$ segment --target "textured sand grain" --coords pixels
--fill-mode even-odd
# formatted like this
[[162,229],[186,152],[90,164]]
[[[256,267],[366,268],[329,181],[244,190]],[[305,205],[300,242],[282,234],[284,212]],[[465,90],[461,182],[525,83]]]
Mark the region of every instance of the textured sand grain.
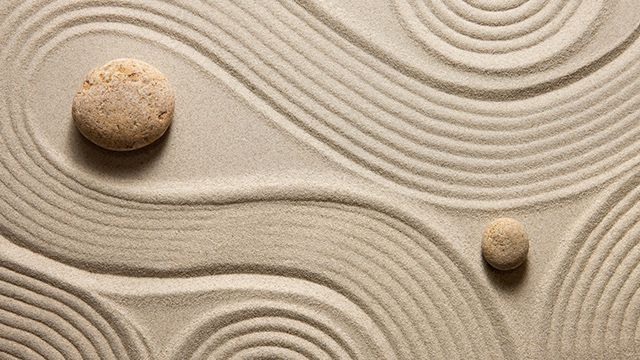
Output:
[[[0,3],[0,92],[0,352],[0,357],[59,359],[88,357],[126,359],[245,358],[253,357],[343,359],[633,359],[640,356],[640,266],[640,5],[637,1],[485,0],[267,1],[11,0]],[[131,154],[106,151],[84,140],[75,130],[69,110],[78,85],[92,68],[115,58],[136,58],[155,65],[172,81],[179,105],[170,135]],[[531,244],[527,262],[511,272],[498,272],[483,261],[480,248],[482,230],[492,218],[516,218],[525,225]]]

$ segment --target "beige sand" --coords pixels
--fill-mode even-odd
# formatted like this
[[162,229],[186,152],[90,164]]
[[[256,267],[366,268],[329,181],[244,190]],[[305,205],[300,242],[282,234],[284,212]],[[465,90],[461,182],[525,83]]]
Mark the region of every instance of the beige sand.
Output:
[[[118,359],[303,359],[634,359],[640,356],[640,75],[640,3],[634,0],[588,1],[535,0],[215,1],[173,0],[11,0],[0,2],[0,89],[3,101],[0,110],[0,358],[55,359],[95,358]],[[132,153],[109,152],[90,143],[74,128],[69,107],[86,72],[114,58],[137,58],[152,64],[168,77],[177,94],[173,126],[158,142]],[[498,217],[516,218],[526,227],[530,243],[527,263],[510,273],[494,270],[482,260],[480,245],[485,224]]]

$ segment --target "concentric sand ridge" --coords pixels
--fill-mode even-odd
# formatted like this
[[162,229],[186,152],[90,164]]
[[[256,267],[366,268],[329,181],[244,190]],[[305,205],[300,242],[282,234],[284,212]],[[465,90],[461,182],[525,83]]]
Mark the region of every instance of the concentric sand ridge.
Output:
[[[432,220],[446,215],[418,209],[442,209],[464,216],[478,209],[536,211],[539,205],[603,187],[640,170],[639,63],[640,8],[636,1],[507,1],[465,0],[368,2],[366,6],[377,7],[380,22],[358,19],[357,2],[290,1],[94,0],[30,0],[5,2],[0,13],[0,120],[0,232],[12,242],[50,258],[89,271],[135,277],[244,276],[290,278],[339,295],[370,321],[369,332],[332,325],[308,309],[319,304],[284,286],[276,300],[250,286],[261,301],[240,303],[220,325],[220,313],[203,312],[201,321],[177,337],[175,358],[198,356],[355,357],[367,334],[384,340],[384,349],[370,349],[391,358],[520,358],[521,338],[514,342],[512,325],[547,330],[534,345],[547,344],[539,358],[593,354],[607,358],[638,354],[638,225],[638,177],[627,178],[591,208],[576,230],[565,237],[558,263],[548,277],[549,299],[542,300],[540,318],[519,323],[504,321],[516,311],[506,310],[460,242],[460,229],[450,229],[446,237]],[[269,121],[361,180],[379,186],[374,194],[345,183],[282,179],[279,183],[256,174],[254,186],[218,188],[197,185],[151,191],[117,189],[84,174],[71,163],[57,163],[41,137],[33,109],[41,99],[31,98],[47,58],[88,33],[140,38],[217,79]],[[108,358],[147,357],[144,343],[116,311],[83,290],[8,261],[0,274],[0,335],[0,357],[76,358],[85,353]]]
[[[358,15],[367,8],[356,2],[332,6],[324,2],[298,0],[306,10],[340,35],[407,76],[418,79],[445,93],[454,95],[454,101],[459,102],[467,98],[501,101],[524,99],[547,93],[583,79],[612,61],[637,38],[639,19],[634,10],[638,4],[628,0],[606,2],[604,10],[591,31],[577,31],[580,27],[592,21],[587,18],[577,19],[588,14],[592,19],[601,2],[572,1],[563,3],[574,7],[580,2],[581,15],[571,17],[572,22],[564,25],[559,29],[565,36],[555,37],[555,47],[577,35],[579,40],[553,58],[545,55],[548,61],[543,61],[532,67],[531,60],[540,58],[537,53],[523,55],[532,48],[521,49],[526,52],[486,54],[468,52],[470,60],[463,56],[465,51],[451,46],[454,50],[449,56],[459,55],[455,62],[425,47],[439,45],[442,41],[426,45],[411,37],[411,28],[400,26],[412,11],[406,2],[393,2],[406,6],[390,8],[388,4],[373,2],[376,16],[388,25],[383,27],[375,26]],[[486,65],[481,64],[471,67],[464,62],[483,57],[487,61]],[[554,0],[544,4],[550,8],[560,3]],[[396,22],[397,26],[389,26],[389,22]],[[426,12],[436,12],[432,7]],[[541,53],[546,55],[546,50],[542,48]],[[386,36],[389,31],[395,36]],[[463,26],[455,31],[463,31]],[[420,24],[416,27],[424,29]],[[479,45],[478,41],[471,44]]]
[[[160,31],[178,39],[217,62],[206,66],[220,66],[255,92],[241,94],[261,110],[267,105],[280,113],[268,112],[273,121],[315,147],[328,157],[363,176],[415,197],[450,206],[467,206],[488,208],[520,206],[566,196],[592,188],[638,165],[637,145],[633,140],[637,134],[635,83],[637,46],[630,48],[603,71],[592,76],[601,86],[594,92],[588,86],[578,93],[573,88],[536,100],[546,108],[527,102],[507,103],[481,115],[470,111],[463,98],[457,107],[442,104],[443,94],[397,72],[346,41],[293,4],[254,4],[241,2],[213,8],[184,5],[183,10],[208,14],[218,22],[192,16],[187,19],[176,18],[171,5],[153,2],[142,4],[123,1],[129,7],[91,7],[91,3],[60,3],[61,8],[40,16],[49,24],[42,35],[26,26],[30,39],[15,38],[17,44],[27,43],[16,62],[18,67],[27,66],[27,77],[39,66],[37,62],[69,36],[80,36],[74,28],[103,18],[111,23],[102,25],[103,30],[128,32],[142,24],[151,29],[152,41],[162,41]],[[30,111],[21,104],[12,119],[28,118]],[[175,21],[170,31],[162,25],[168,19]],[[169,12],[163,18],[151,15],[159,11]],[[561,98],[565,105],[550,107],[546,102],[560,103]],[[483,102],[473,101],[469,105],[487,107]],[[597,110],[605,106],[613,111],[604,112]],[[608,161],[614,156],[622,161]]]
[[147,350],[135,331],[124,319],[83,290],[73,289],[66,285],[55,283],[41,277],[32,270],[21,269],[19,265],[14,264],[4,257],[0,271],[0,353],[7,354],[20,359],[82,359],[89,358],[112,359],[150,359]]
[[[87,264],[93,269],[110,271],[128,269],[128,275],[171,270],[182,275],[195,272],[217,273],[256,272],[300,278],[319,283],[343,295],[356,304],[377,324],[399,358],[408,359],[430,354],[436,357],[447,356],[467,357],[482,354],[513,359],[516,350],[511,347],[507,325],[501,322],[502,316],[485,289],[470,279],[476,276],[469,271],[444,239],[433,233],[426,237],[404,223],[374,211],[327,203],[286,203],[280,202],[225,206],[211,212],[211,218],[200,222],[199,230],[183,230],[179,232],[154,232],[148,239],[122,234],[118,237],[92,238],[92,248],[87,242],[66,238],[60,244],[66,249],[64,256],[77,258],[70,263],[79,263],[83,259],[99,259],[100,263]],[[91,258],[87,257],[87,251],[92,251]],[[426,229],[420,229],[425,234],[430,232]],[[54,253],[46,249],[45,254]]]
[[[490,23],[486,25],[470,22],[448,11],[447,5],[457,1],[430,1],[426,3],[413,0],[399,0],[394,3],[403,24],[414,38],[427,48],[457,65],[464,66],[484,71],[505,71],[525,69],[555,58],[559,58],[561,54],[581,45],[597,28],[598,22],[604,15],[606,9],[603,1],[552,1],[541,4],[532,4],[531,13],[525,15],[525,19],[501,19],[493,14],[479,20]],[[535,5],[545,5],[536,10]]]
[[[384,359],[396,358],[388,343],[373,321],[362,310],[342,296],[316,284],[300,280],[272,276],[226,275],[217,278],[222,284],[226,280],[235,280],[236,286],[224,290],[235,293],[239,291],[254,294],[246,297],[253,299],[240,302],[232,298],[215,305],[212,311],[200,317],[177,335],[175,339],[180,342],[169,357],[173,359],[192,358],[230,358],[246,350],[265,346],[282,355],[293,352],[307,358],[330,359],[353,359],[374,357]],[[217,300],[228,296],[218,290]]]
[[[326,204],[256,203],[221,207],[211,211],[211,218],[200,221],[196,229],[177,232],[130,230],[115,237],[92,235],[92,245],[82,239],[85,235],[61,238],[57,242],[66,250],[62,255],[64,260],[81,266],[83,259],[96,259],[87,265],[98,271],[130,269],[130,274],[154,271],[195,272],[242,272],[251,269],[316,281],[323,278],[327,285],[358,303],[380,325],[400,358],[411,358],[426,352],[434,355],[488,353],[494,348],[504,347],[505,327],[491,324],[500,316],[492,307],[486,293],[468,280],[471,274],[461,269],[459,259],[454,263],[448,258],[455,255],[449,250],[438,250],[439,246],[448,247],[445,241],[435,235],[427,240],[414,230],[400,222],[369,210]],[[461,332],[482,332],[483,340],[470,336],[459,338],[453,335]],[[504,351],[503,356],[509,358],[513,349]],[[494,334],[489,328],[499,329],[500,335]],[[56,251],[46,249],[43,253],[52,254]],[[53,248],[54,241],[45,246]],[[150,234],[143,237],[134,233]],[[481,310],[474,307],[483,304]]]
[[638,332],[640,300],[639,284],[640,274],[638,266],[640,260],[640,176],[632,175],[615,184],[602,200],[595,204],[568,237],[555,269],[549,273],[548,297],[543,308],[542,328],[548,329],[541,336],[546,342],[546,357],[579,357],[629,359],[639,354]]

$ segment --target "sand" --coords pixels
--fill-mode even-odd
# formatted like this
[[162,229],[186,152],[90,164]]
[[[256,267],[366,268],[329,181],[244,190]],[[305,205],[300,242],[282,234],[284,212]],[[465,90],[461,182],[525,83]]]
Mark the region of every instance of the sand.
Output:
[[[640,94],[640,3],[633,0],[590,1],[388,0],[363,1],[289,0],[276,1],[8,0],[0,3],[0,92],[0,358],[53,359],[261,359],[634,359],[640,357]],[[70,108],[78,86],[90,70],[115,58],[136,58],[154,65],[167,77],[176,94],[173,124],[159,142],[126,154],[101,149],[84,138],[74,127]],[[492,220],[504,217],[519,219],[530,238],[527,262],[513,271],[496,271],[481,258],[483,228]]]

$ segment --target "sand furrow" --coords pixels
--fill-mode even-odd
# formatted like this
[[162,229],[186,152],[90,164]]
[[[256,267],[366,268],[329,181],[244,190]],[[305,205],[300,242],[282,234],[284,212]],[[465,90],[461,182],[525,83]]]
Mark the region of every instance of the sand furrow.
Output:
[[[9,330],[3,334],[4,339],[15,344],[0,343],[0,348],[3,352],[12,353],[12,349],[21,348],[18,352],[19,356],[30,356],[51,359],[57,358],[72,359],[88,358],[105,359],[141,359],[148,358],[139,340],[125,338],[133,333],[125,321],[116,314],[99,305],[84,291],[75,290],[76,294],[60,288],[61,284],[49,283],[44,279],[40,279],[31,269],[21,274],[20,266],[13,264],[7,259],[3,259],[3,266],[0,270],[1,324]],[[28,325],[33,321],[39,323],[33,327]],[[114,323],[106,322],[104,315]]]
[[640,189],[637,174],[617,183],[592,209],[569,237],[554,271],[562,276],[553,276],[550,272],[549,295],[542,316],[552,331],[546,333],[548,356],[580,357],[590,354],[598,358],[624,358],[638,352],[634,326],[629,326],[629,320],[638,318],[636,312],[631,310],[640,300],[637,293],[638,265],[640,258],[640,225],[637,221],[640,217]]
[[[187,328],[175,328],[150,351],[163,359],[268,357],[330,359],[517,358],[521,356],[622,358],[639,353],[640,266],[640,185],[640,94],[640,5],[632,0],[506,0],[405,0],[361,2],[220,0],[25,0],[0,5],[0,233],[4,239],[50,259],[82,269],[81,277],[141,281],[139,291],[165,305],[185,295],[181,283],[201,277],[200,299],[211,306],[187,322]],[[90,39],[110,38],[140,42],[163,51],[174,61],[194,69],[290,138],[344,178],[321,179],[269,177],[248,165],[241,181],[219,187],[194,176],[193,181],[154,188],[133,180],[128,188],[101,181],[51,148],[39,107],[54,104],[37,90],[59,76],[44,77],[53,58]],[[147,305],[120,285],[111,292],[102,287],[99,295],[61,279],[20,265],[1,253],[0,302],[0,358],[150,358],[145,343],[154,336],[145,326],[135,330],[123,316]],[[496,295],[501,288],[482,273],[468,236],[474,228],[443,230],[451,217],[475,227],[481,217],[515,210],[532,219],[532,257],[561,248],[546,276],[545,292],[530,311],[525,302],[507,303],[519,293]],[[544,238],[545,224],[536,223],[544,211],[589,196],[600,196],[560,241]],[[533,264],[521,294],[529,292],[546,263]],[[219,280],[249,282],[241,288],[210,289]],[[205,166],[212,155],[197,149],[192,157]],[[160,294],[146,294],[146,286],[174,286]],[[514,339],[536,327],[538,341]],[[116,310],[102,295],[128,305]],[[233,126],[220,120],[211,126]]]
[[[498,199],[509,199],[512,204],[529,203],[566,195],[568,186],[579,182],[574,191],[583,191],[606,180],[602,174],[616,174],[626,171],[637,163],[632,132],[621,138],[619,132],[625,121],[632,124],[636,115],[623,117],[628,113],[621,108],[618,116],[611,112],[603,124],[591,123],[591,127],[578,130],[564,126],[563,133],[551,132],[536,132],[530,135],[550,137],[537,140],[539,149],[544,149],[545,155],[526,153],[532,149],[529,143],[523,143],[517,148],[495,148],[485,147],[479,152],[474,148],[483,143],[476,134],[466,143],[459,143],[460,136],[443,136],[427,132],[411,135],[410,128],[398,128],[391,119],[397,119],[396,114],[379,112],[376,108],[381,100],[372,101],[371,95],[354,88],[362,104],[353,109],[358,103],[351,90],[343,83],[344,94],[325,77],[321,83],[322,75],[331,74],[332,70],[326,64],[337,60],[333,56],[324,61],[315,62],[316,66],[324,64],[316,73],[285,75],[282,65],[272,62],[259,73],[266,83],[265,75],[280,75],[280,81],[270,84],[281,83],[285,96],[268,101],[287,101],[276,108],[296,118],[296,124],[311,134],[328,143],[351,161],[375,171],[401,186],[400,190],[419,197],[427,190],[429,200],[440,202],[443,195],[451,200],[447,204],[462,202],[468,206],[479,202],[488,207]],[[277,40],[273,36],[262,41],[265,47],[257,47],[256,36],[270,33],[295,45],[302,44],[290,36],[296,32],[277,34],[279,28],[272,26],[251,34],[251,24],[267,23],[255,17],[248,22],[236,16],[233,22],[217,21],[216,26],[224,25],[234,30],[232,38],[238,45],[222,44],[220,51],[228,51],[246,59],[255,56],[262,57]],[[300,57],[300,53],[282,52],[288,45],[284,43],[277,48],[288,69],[309,68],[303,62],[312,62],[313,57]],[[240,3],[241,11],[234,10],[237,16],[251,16],[253,6]],[[115,20],[128,21],[117,11],[110,15],[108,8],[96,11]],[[607,159],[615,154],[628,158],[614,169]],[[234,5],[217,8],[221,16],[231,16]],[[597,128],[598,140],[580,136]],[[202,27],[198,27],[204,38],[215,39]],[[274,17],[284,14],[283,9],[271,9]],[[586,118],[594,122],[594,117],[583,117],[575,124],[582,124]],[[242,40],[243,33],[253,37],[250,42]],[[301,90],[310,95],[297,101]],[[82,16],[89,16],[92,11],[81,9]],[[220,59],[234,61],[222,52]],[[317,91],[322,88],[332,90],[323,94]],[[234,27],[236,23],[245,24],[244,28]],[[227,68],[240,63],[222,64]],[[567,138],[577,141],[568,146]],[[305,84],[301,79],[313,75]],[[512,156],[517,153],[528,154],[523,157]],[[74,19],[73,13],[67,13],[67,18]],[[326,119],[318,129],[319,119]],[[151,17],[137,20],[148,22]],[[256,62],[251,66],[266,66]],[[242,74],[242,68],[232,70]],[[336,80],[346,75],[342,71]],[[132,11],[126,17],[135,17]],[[290,90],[286,88],[292,85],[297,86]],[[207,51],[219,51],[207,47]],[[485,134],[495,136],[494,131]],[[319,101],[316,106],[308,106]],[[372,173],[364,173],[368,178]],[[246,49],[241,51],[240,44]]]
[[[136,273],[153,271],[206,272],[240,272],[250,269],[262,269],[267,273],[318,281],[342,294],[362,308],[376,323],[401,358],[414,357],[403,351],[418,353],[432,351],[435,356],[451,355],[463,358],[475,353],[491,353],[509,343],[504,343],[504,325],[497,326],[492,324],[500,318],[499,312],[492,305],[487,293],[467,279],[472,274],[460,267],[459,260],[454,263],[449,258],[455,255],[438,236],[426,239],[406,225],[384,215],[338,205],[263,204],[258,203],[233,208],[232,217],[208,224],[208,228],[217,230],[201,238],[184,237],[181,250],[171,253],[163,252],[157,244],[147,248],[138,243],[135,250],[136,257],[124,257],[129,249],[119,249],[113,239],[99,257],[119,271],[137,268]],[[510,357],[513,350],[505,350],[501,357]],[[91,267],[107,270],[102,263]],[[466,337],[455,334],[469,333]]]

